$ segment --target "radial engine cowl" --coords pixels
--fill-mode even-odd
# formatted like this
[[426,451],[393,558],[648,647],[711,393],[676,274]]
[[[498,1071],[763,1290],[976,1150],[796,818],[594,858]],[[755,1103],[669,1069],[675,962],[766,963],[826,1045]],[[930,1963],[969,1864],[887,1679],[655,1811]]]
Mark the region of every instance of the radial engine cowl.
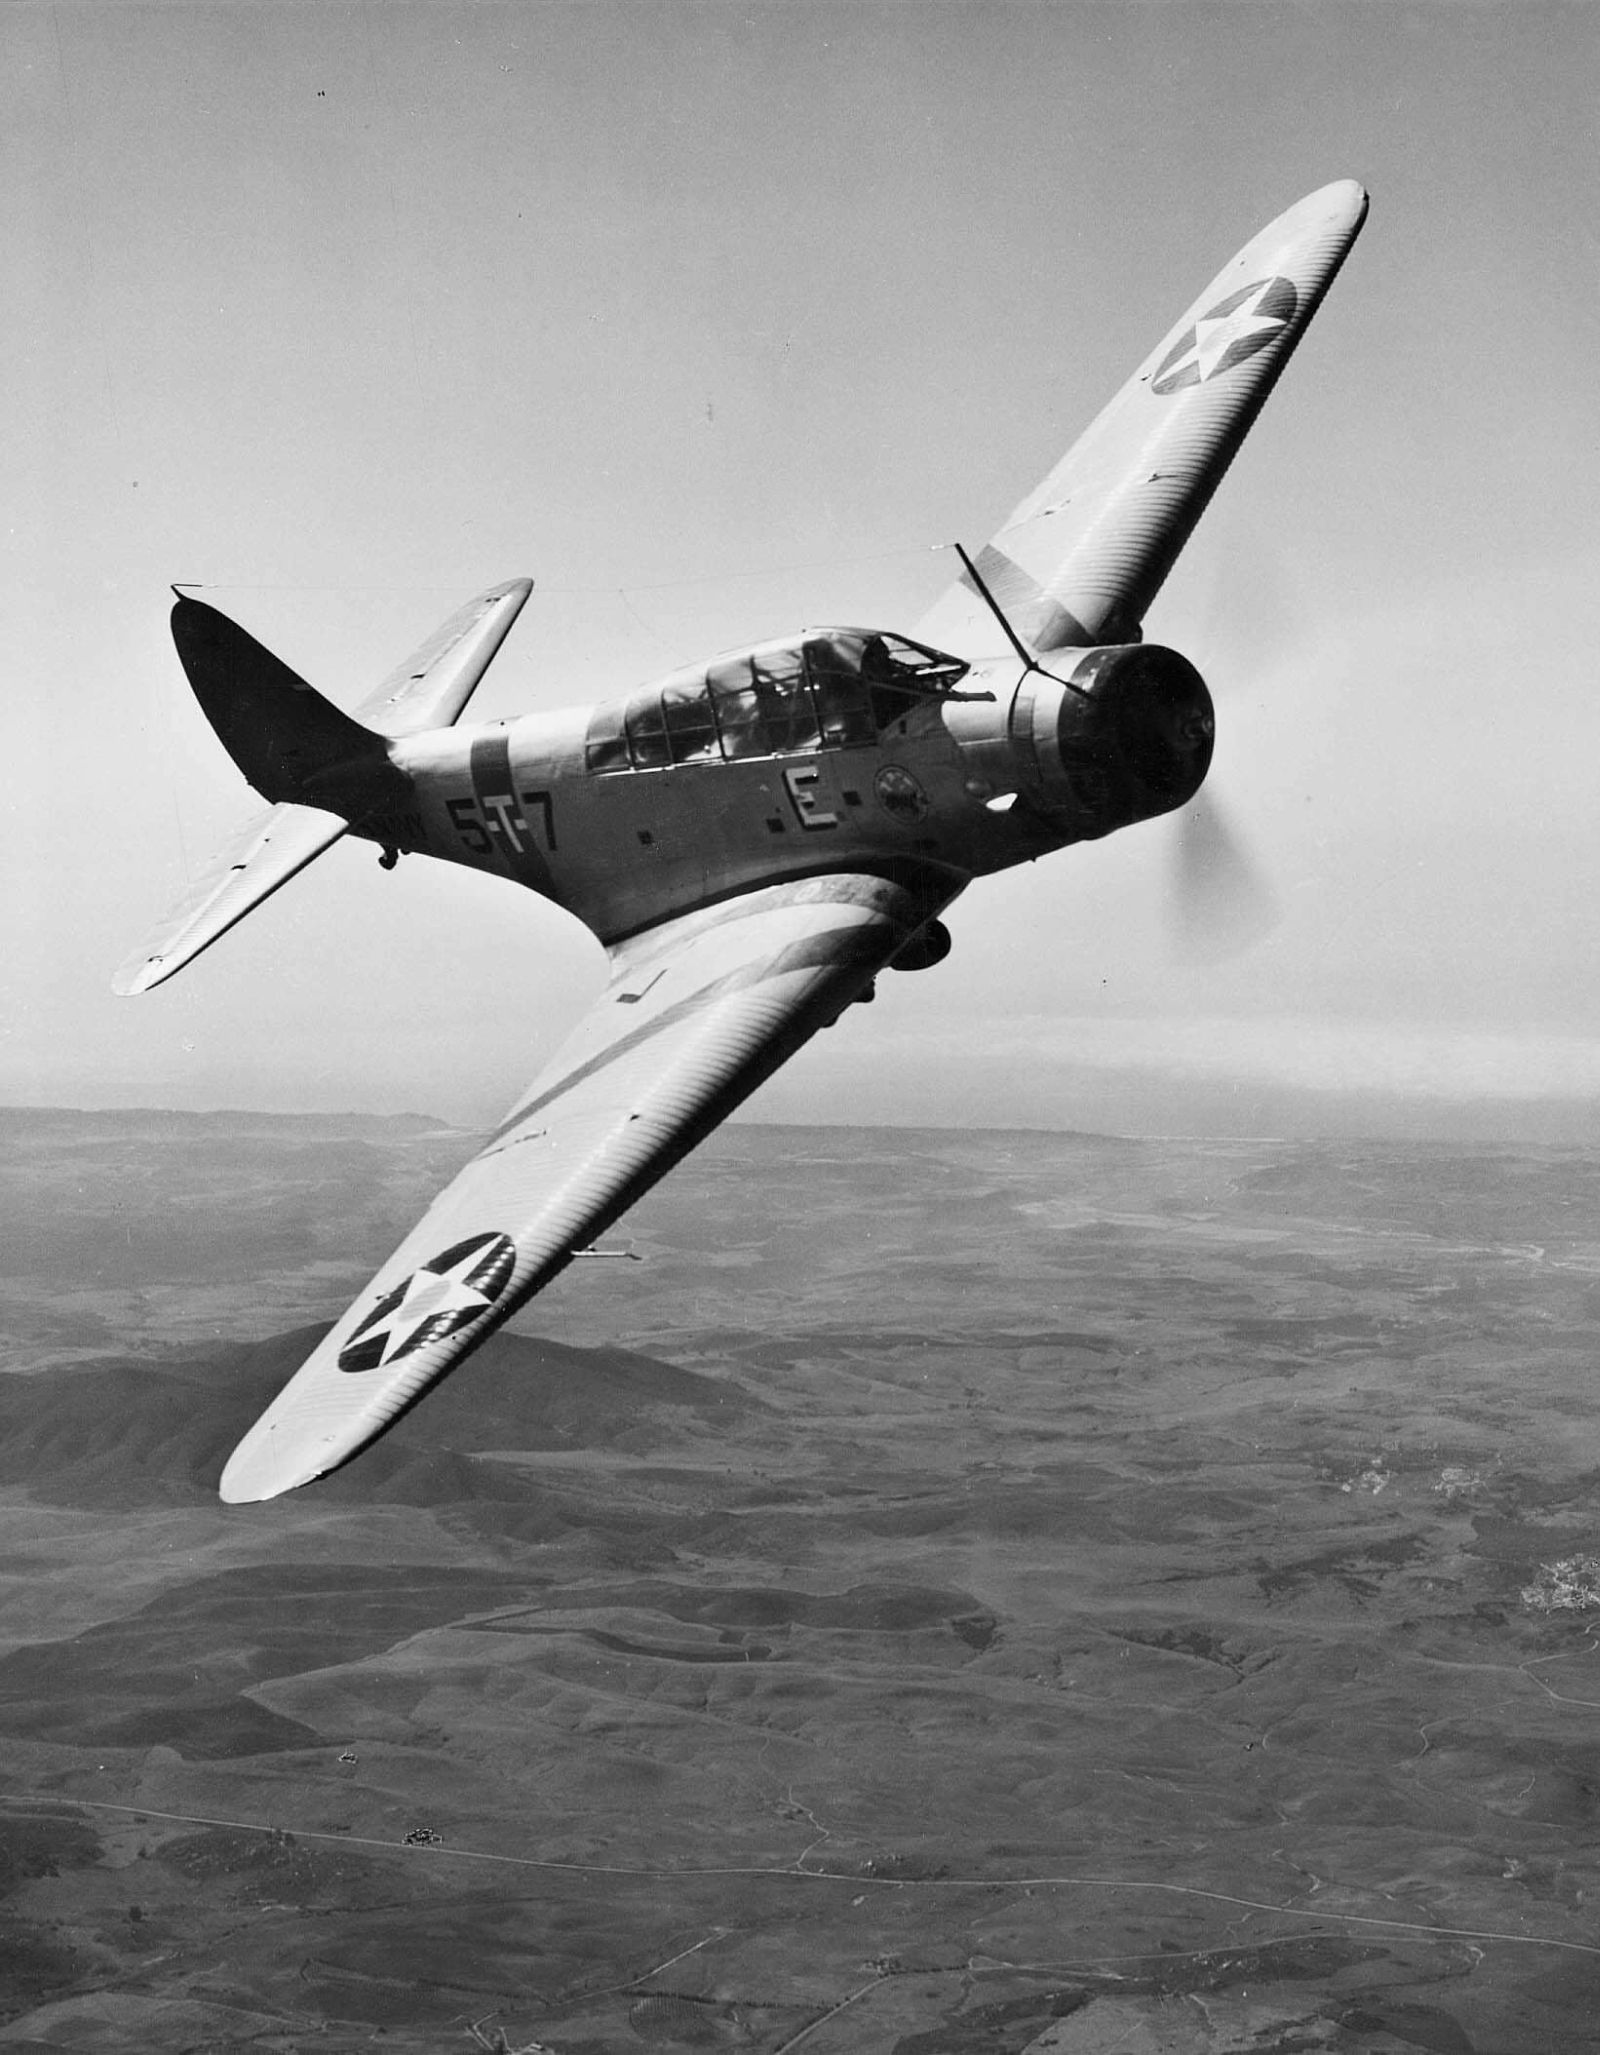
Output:
[[1199,789],[1209,768],[1214,744],[1214,713],[1208,689],[1196,669],[1176,651],[1157,645],[1131,644],[1082,651],[1070,673],[1062,665],[1067,652],[1057,651],[1051,668],[1066,685],[1055,700],[1041,688],[1034,710],[1034,733],[1045,811],[1076,839],[1095,839],[1130,824],[1182,807]]

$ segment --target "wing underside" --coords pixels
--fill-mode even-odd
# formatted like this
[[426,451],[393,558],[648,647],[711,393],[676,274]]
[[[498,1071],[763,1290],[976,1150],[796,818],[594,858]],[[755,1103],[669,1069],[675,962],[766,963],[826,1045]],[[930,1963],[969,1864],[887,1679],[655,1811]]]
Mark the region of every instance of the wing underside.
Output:
[[[1019,633],[1036,651],[1134,639],[1150,605],[1339,269],[1365,218],[1367,199],[1360,185],[1344,180],[1310,195],[1261,231],[1217,276],[1040,485],[1021,503],[976,559],[979,576]],[[973,582],[965,576],[950,588],[914,631],[920,639],[967,657],[1005,651],[1003,632]]]
[[234,1452],[222,1478],[221,1495],[232,1503],[273,1497],[337,1466],[362,1448],[611,1224],[819,1028],[829,1024],[956,889],[916,894],[876,876],[836,875],[769,887],[665,924],[613,949],[610,985],[508,1118],[438,1199]]

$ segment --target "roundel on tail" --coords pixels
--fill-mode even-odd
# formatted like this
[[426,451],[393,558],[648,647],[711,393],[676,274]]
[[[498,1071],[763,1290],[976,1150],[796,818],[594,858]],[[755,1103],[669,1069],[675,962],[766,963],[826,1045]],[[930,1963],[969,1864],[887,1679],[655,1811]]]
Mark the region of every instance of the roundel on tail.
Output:
[[1176,393],[1235,368],[1272,342],[1293,319],[1299,303],[1294,284],[1280,275],[1247,286],[1225,297],[1185,331],[1159,365],[1151,381],[1151,392],[1161,396]]
[[338,1369],[351,1373],[369,1371],[396,1361],[474,1321],[504,1293],[515,1266],[515,1247],[505,1234],[492,1231],[463,1240],[435,1256],[382,1298],[356,1330],[338,1357]]

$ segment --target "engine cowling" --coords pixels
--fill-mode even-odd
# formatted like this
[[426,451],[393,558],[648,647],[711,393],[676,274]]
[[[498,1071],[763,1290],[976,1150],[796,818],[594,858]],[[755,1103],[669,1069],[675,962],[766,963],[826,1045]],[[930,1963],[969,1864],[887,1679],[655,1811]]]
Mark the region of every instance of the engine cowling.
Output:
[[[1054,654],[1051,680],[1035,674],[1022,690],[1033,699],[1030,724],[1041,791],[1035,803],[1069,840],[1092,839],[1183,806],[1198,791],[1210,766],[1214,742],[1214,713],[1210,693],[1196,668],[1177,652],[1159,645],[1129,644]],[[1077,659],[1069,672],[1062,663],[1069,653]]]

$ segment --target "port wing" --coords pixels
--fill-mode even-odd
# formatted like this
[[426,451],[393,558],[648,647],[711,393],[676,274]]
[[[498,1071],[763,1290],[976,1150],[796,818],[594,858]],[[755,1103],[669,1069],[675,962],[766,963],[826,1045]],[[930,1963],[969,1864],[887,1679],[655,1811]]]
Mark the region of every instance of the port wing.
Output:
[[[1145,614],[1340,267],[1365,218],[1368,200],[1360,185],[1345,180],[1314,192],[1261,231],[1216,277],[1035,491],[1021,503],[976,559],[979,576],[1019,633],[1036,651],[1135,639]],[[914,630],[919,639],[965,657],[1005,652],[1004,633],[972,580],[963,575]]]

